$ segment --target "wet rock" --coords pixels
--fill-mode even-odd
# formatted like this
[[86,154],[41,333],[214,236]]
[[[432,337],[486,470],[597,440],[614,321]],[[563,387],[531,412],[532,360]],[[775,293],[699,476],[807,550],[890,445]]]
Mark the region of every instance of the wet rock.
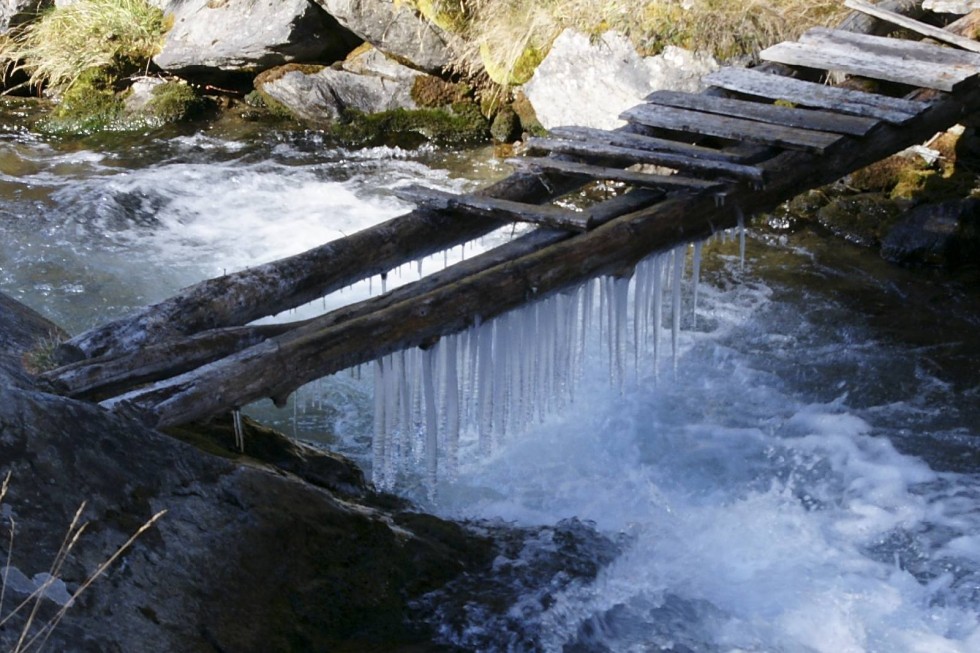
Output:
[[246,72],[253,73],[294,61],[331,61],[341,57],[358,43],[358,39],[341,27],[317,5],[306,0],[158,0],[157,4],[174,17],[174,26],[168,33],[161,51],[153,60],[162,69],[184,75],[213,76],[220,73]]
[[255,86],[258,91],[284,106],[297,117],[316,123],[328,123],[343,118],[351,112],[368,114],[397,109],[413,109],[417,106],[412,97],[412,89],[416,79],[425,74],[391,60],[374,48],[362,52],[337,67],[286,66],[265,72],[255,79]]
[[33,352],[40,354],[46,345],[52,348],[55,342],[67,338],[67,334],[59,327],[28,307],[0,293],[0,386],[30,387],[32,380],[24,368],[24,357],[30,358]]
[[413,8],[411,2],[392,2],[388,0],[314,0],[343,26],[384,53],[403,61],[420,70],[436,73],[447,67],[451,60],[450,43],[452,36],[423,17]]
[[839,197],[818,209],[816,216],[818,222],[837,236],[842,237],[853,243],[866,247],[878,247],[883,236],[899,217],[902,209],[897,202],[879,193],[861,193]]
[[[81,517],[89,526],[55,575],[57,580],[39,606],[34,629],[50,621],[69,594],[156,512],[168,511],[71,606],[48,640],[47,650],[89,653],[115,651],[249,652],[363,650],[428,641],[431,636],[422,627],[405,625],[409,601],[442,586],[470,566],[486,570],[492,555],[486,541],[449,522],[407,512],[405,504],[373,493],[348,466],[334,459],[317,463],[315,450],[285,453],[280,447],[267,461],[219,450],[215,456],[91,404],[36,392],[21,369],[19,385],[0,383],[0,479],[11,473],[10,487],[0,507],[0,561],[10,558],[11,578],[2,618],[49,572],[72,516],[85,500]],[[50,323],[4,297],[0,313],[1,374],[30,342],[47,332]],[[12,650],[27,615],[17,614],[0,629],[0,650]],[[246,434],[246,452],[266,448],[252,432]]]
[[617,118],[620,112],[641,102],[644,97],[654,90],[662,89],[700,91],[700,78],[719,66],[710,55],[696,54],[673,46],[667,47],[662,55],[641,58],[627,38],[615,32],[607,32],[595,39],[567,29],[557,38],[548,54],[523,89],[533,106],[542,125],[548,129],[564,125],[581,125],[611,130],[625,123]]
[[0,33],[6,32],[9,28],[28,21],[35,17],[38,13],[54,4],[52,0],[0,0]]
[[891,262],[908,265],[925,265],[954,267],[975,262],[980,254],[980,200],[971,198],[963,200],[953,200],[936,204],[926,204],[915,207],[888,232],[881,245],[881,256]]

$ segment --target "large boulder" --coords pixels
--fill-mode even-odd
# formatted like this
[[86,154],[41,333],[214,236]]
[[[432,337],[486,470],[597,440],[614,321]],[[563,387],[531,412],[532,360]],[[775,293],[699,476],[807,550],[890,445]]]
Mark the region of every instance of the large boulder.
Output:
[[255,87],[259,92],[283,105],[295,116],[314,123],[330,123],[354,112],[369,114],[398,109],[413,109],[418,107],[412,97],[412,90],[417,78],[427,75],[391,60],[378,50],[370,48],[347,60],[337,67],[317,67],[289,65],[267,71],[256,78]]
[[719,67],[713,57],[670,46],[657,56],[641,57],[626,37],[611,31],[596,38],[571,30],[566,30],[556,39],[547,56],[522,89],[534,107],[538,119],[546,129],[566,125],[580,125],[611,130],[624,124],[618,117],[622,111],[641,102],[644,97],[655,90],[664,89],[696,92],[701,89],[700,77]]
[[293,61],[332,61],[343,56],[359,43],[359,39],[343,28],[317,5],[307,0],[156,0],[156,4],[173,16],[174,26],[168,33],[161,51],[153,60],[162,69],[188,75],[222,72],[257,72]]
[[[221,445],[234,438],[228,428],[209,442],[215,456],[94,405],[40,392],[31,387],[23,370],[15,370],[16,383],[0,382],[0,483],[10,473],[10,485],[0,504],[0,579],[6,580],[0,622],[30,593],[51,580],[34,616],[32,633],[51,621],[91,574],[155,513],[168,511],[71,605],[47,641],[47,651],[98,653],[130,651],[237,652],[376,650],[381,642],[394,646],[429,640],[432,634],[406,623],[410,600],[443,585],[471,564],[486,569],[493,554],[485,539],[468,535],[461,527],[413,512],[395,499],[373,494],[353,464],[296,444],[260,461],[255,456],[268,449],[268,437],[246,432],[246,458]],[[52,324],[0,295],[0,377],[39,338],[47,337]],[[51,570],[73,515],[84,500],[81,518],[88,526],[59,569]],[[0,626],[0,650],[12,650],[31,610],[30,606]]]
[[880,251],[883,258],[891,262],[909,265],[925,265],[953,267],[975,263],[980,252],[980,200],[969,198],[962,200],[953,200],[932,204],[922,204],[909,211],[883,238]]
[[9,28],[27,21],[34,17],[40,12],[53,4],[53,0],[0,0],[0,33],[6,32]]
[[343,26],[383,52],[399,59],[421,70],[436,73],[448,66],[452,59],[450,46],[452,36],[425,18],[408,2],[393,2],[389,0],[314,0],[320,5]]

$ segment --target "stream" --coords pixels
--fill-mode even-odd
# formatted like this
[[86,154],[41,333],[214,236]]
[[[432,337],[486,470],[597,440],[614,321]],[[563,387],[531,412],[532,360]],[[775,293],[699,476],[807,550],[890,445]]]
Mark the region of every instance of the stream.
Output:
[[[600,570],[590,581],[560,579],[560,569],[491,614],[465,593],[453,594],[454,606],[435,597],[422,613],[433,622],[441,644],[461,650],[598,652],[969,653],[980,650],[980,289],[975,279],[890,267],[871,253],[806,228],[795,230],[758,222],[750,227],[744,263],[736,241],[706,245],[696,305],[687,261],[676,350],[665,314],[659,360],[653,363],[646,338],[622,344],[631,372],[610,375],[610,354],[600,337],[582,346],[574,397],[534,416],[519,432],[496,433],[489,448],[464,432],[451,470],[428,484],[425,457],[407,454],[384,482],[428,512],[455,519],[543,528],[572,523],[599,535],[609,548],[593,553]],[[432,147],[343,149],[314,133],[220,124],[206,130],[49,141],[21,128],[30,106],[10,102],[0,112],[0,289],[75,332],[124,314],[199,280],[308,249],[408,210],[392,191],[413,182],[452,191],[473,190],[510,172],[486,150],[442,151]],[[296,437],[326,445],[356,459],[377,480],[372,369],[365,367],[299,390],[284,411],[259,403],[251,412]],[[510,236],[500,233],[392,272],[387,286],[414,279]],[[377,277],[294,312],[302,317],[380,292]],[[499,565],[529,568],[557,543],[544,535]]]

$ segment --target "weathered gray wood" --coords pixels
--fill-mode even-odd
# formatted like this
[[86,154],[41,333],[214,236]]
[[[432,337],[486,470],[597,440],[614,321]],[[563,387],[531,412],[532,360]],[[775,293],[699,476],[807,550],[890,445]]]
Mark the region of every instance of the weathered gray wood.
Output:
[[595,128],[576,126],[562,126],[548,130],[551,136],[565,139],[597,143],[653,152],[662,152],[681,155],[689,158],[737,162],[744,157],[740,154],[707,147],[622,131],[608,131]]
[[980,63],[980,54],[921,41],[860,34],[824,27],[815,27],[806,31],[798,40],[802,43],[811,43],[825,45],[839,49],[847,49],[853,52],[868,53],[878,56],[923,62],[958,68],[962,68],[967,71],[976,70]]
[[[118,356],[89,359],[60,368],[44,375],[43,379],[54,392],[75,397],[104,397],[121,393],[143,384],[179,375],[273,337],[310,324],[312,320],[287,324],[219,329],[172,340]],[[427,276],[418,281],[400,286],[383,295],[337,309],[326,315],[314,318],[322,328],[377,311],[401,302],[410,300],[443,285],[454,283],[466,277],[572,237],[574,233],[563,229],[539,228],[502,245]],[[601,224],[621,215],[648,207],[664,197],[663,191],[639,189],[610,199],[590,207],[595,223]]]
[[794,108],[743,100],[665,90],[660,90],[652,93],[645,98],[650,104],[681,108],[790,127],[858,136],[865,136],[878,122],[872,119],[819,110]]
[[907,48],[903,45],[912,42],[866,36],[862,38],[877,40],[868,44],[866,49],[852,46],[847,43],[831,41],[824,33],[815,33],[805,42],[776,44],[760,53],[760,59],[786,64],[843,72],[848,74],[950,92],[973,80],[980,69],[971,64],[930,62],[920,59],[920,48]]
[[970,51],[980,53],[980,43],[972,39],[957,35],[937,27],[922,22],[895,12],[884,9],[860,0],[845,0],[845,6],[849,8],[866,14],[912,31],[926,37],[941,41]]
[[593,227],[594,222],[590,211],[578,212],[549,205],[535,205],[475,195],[460,195],[416,185],[412,185],[395,190],[395,195],[402,199],[415,202],[430,209],[457,211],[469,215],[477,215],[506,220],[539,224],[556,228],[578,231],[585,231]]
[[956,122],[964,112],[980,106],[980,90],[973,89],[963,97],[947,96],[905,127],[884,127],[865,139],[850,141],[821,159],[810,153],[786,152],[766,165],[777,174],[765,189],[753,190],[744,186],[732,187],[727,206],[718,206],[711,191],[679,195],[650,208],[630,214],[517,259],[510,260],[412,299],[323,329],[312,324],[182,376],[103,402],[109,409],[135,414],[157,426],[169,426],[202,418],[266,397],[282,397],[306,382],[407,347],[429,345],[441,336],[461,331],[480,319],[484,320],[599,275],[617,271],[654,253],[735,225],[742,210],[747,215],[770,208],[799,193],[801,189],[821,185],[915,143]]
[[541,151],[575,156],[600,165],[611,161],[626,165],[641,163],[668,167],[688,173],[717,175],[731,179],[751,181],[760,184],[765,182],[765,174],[760,168],[731,162],[706,159],[700,159],[667,152],[655,152],[611,145],[599,142],[577,141],[554,138],[532,138],[527,141],[527,146],[530,151]]
[[762,123],[755,121],[677,108],[648,105],[639,105],[622,113],[620,118],[651,127],[757,143],[792,149],[822,153],[842,139],[840,135],[824,132]]
[[744,94],[776,100],[783,100],[805,106],[830,109],[852,115],[878,119],[894,124],[902,124],[910,120],[927,107],[927,103],[889,97],[860,91],[799,80],[779,75],[761,72],[751,69],[728,67],[711,73],[704,78],[704,82],[716,87]]
[[507,159],[506,162],[517,167],[533,171],[552,171],[583,176],[593,180],[608,180],[624,182],[641,187],[668,190],[700,190],[708,188],[720,188],[725,182],[703,180],[677,175],[660,175],[618,168],[597,166],[567,161],[550,157],[523,157]]

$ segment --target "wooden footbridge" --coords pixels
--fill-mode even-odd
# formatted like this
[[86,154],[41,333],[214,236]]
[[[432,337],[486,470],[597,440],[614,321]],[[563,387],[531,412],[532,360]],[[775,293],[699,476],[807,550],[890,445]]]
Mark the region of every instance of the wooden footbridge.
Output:
[[[601,275],[627,276],[644,257],[737,225],[741,217],[774,208],[781,202],[930,138],[980,108],[980,46],[956,34],[974,33],[978,11],[941,30],[880,8],[916,5],[908,2],[880,3],[879,7],[848,0],[848,6],[875,17],[874,26],[900,28],[911,38],[890,38],[840,29],[812,29],[795,42],[778,44],[759,54],[768,64],[754,69],[726,67],[706,77],[707,91],[699,94],[658,91],[622,115],[629,124],[613,132],[566,126],[527,143],[532,155],[510,161],[522,170],[476,194],[454,195],[416,187],[404,192],[420,206],[415,211],[299,255],[197,284],[167,300],[73,338],[58,351],[66,365],[43,376],[54,392],[97,400],[110,409],[138,414],[150,425],[169,426],[211,417],[269,396],[279,405],[302,384],[405,348],[429,346],[442,337]],[[540,227],[502,246],[387,293],[304,322],[271,326],[247,326],[253,320],[307,303],[354,282],[473,239],[514,220],[537,223]],[[549,202],[594,180],[616,180],[633,190],[578,212]],[[822,83],[828,71],[873,82],[874,93],[853,83],[835,86]]]

